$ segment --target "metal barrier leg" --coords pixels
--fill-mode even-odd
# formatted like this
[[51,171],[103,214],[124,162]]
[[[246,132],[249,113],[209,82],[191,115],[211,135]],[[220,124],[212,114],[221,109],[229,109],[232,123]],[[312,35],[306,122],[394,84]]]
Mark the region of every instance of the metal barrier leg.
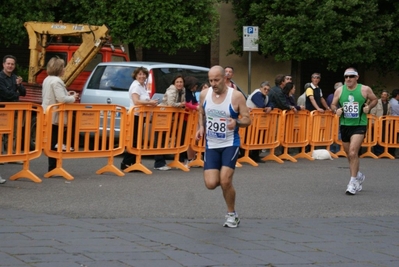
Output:
[[266,156],[261,159],[261,160],[266,161],[275,161],[279,163],[284,163],[284,161],[282,159],[275,155],[275,148],[271,148],[270,151],[270,153]]
[[116,174],[118,176],[122,176],[126,175],[113,164],[114,160],[114,158],[112,156],[108,158],[108,164],[102,168],[96,171],[96,174],[102,174],[106,172],[110,172]]
[[[294,157],[296,159],[300,158],[304,158],[312,161],[315,160],[310,154],[305,152],[306,150],[306,146],[304,147],[302,147],[300,153],[296,154]],[[311,151],[313,150],[312,148]]]
[[297,162],[297,161],[293,156],[289,155],[288,151],[288,147],[284,147],[283,149],[283,153],[279,156],[278,157],[283,160],[290,160],[292,162]]
[[384,152],[377,157],[380,158],[386,157],[390,159],[395,159],[395,157],[391,155],[388,151],[388,147],[386,146],[384,146]]
[[74,177],[68,173],[65,169],[62,168],[62,159],[57,159],[57,163],[56,168],[55,168],[49,172],[48,172],[45,174],[44,175],[45,178],[50,178],[53,176],[59,176],[63,177],[67,180],[74,180]]
[[13,175],[8,179],[13,180],[15,180],[23,178],[27,178],[36,183],[41,183],[42,181],[41,179],[32,172],[29,169],[29,161],[24,161],[23,168],[21,171]]
[[151,171],[141,163],[141,160],[142,156],[140,155],[136,155],[136,163],[128,167],[124,170],[124,172],[139,171],[149,175],[150,174],[152,174],[152,171]]
[[179,161],[179,154],[177,154],[174,156],[174,160],[169,164],[168,165],[169,167],[176,168],[180,169],[186,172],[190,171],[184,164]]
[[367,151],[361,155],[360,154],[360,158],[363,158],[369,156],[367,157],[371,157],[375,159],[378,159],[378,155],[377,157],[371,150],[371,146],[368,146],[367,149]]
[[238,159],[237,162],[242,163],[247,163],[253,166],[257,167],[258,165],[258,163],[257,163],[249,157],[249,153],[250,151],[249,149],[245,149],[244,156]]

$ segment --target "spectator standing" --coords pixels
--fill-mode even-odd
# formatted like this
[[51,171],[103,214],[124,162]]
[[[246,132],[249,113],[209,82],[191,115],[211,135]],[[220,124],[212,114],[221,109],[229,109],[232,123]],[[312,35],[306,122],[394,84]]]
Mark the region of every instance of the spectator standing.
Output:
[[269,100],[268,94],[270,90],[270,85],[268,81],[265,81],[260,84],[260,88],[257,89],[252,92],[248,97],[246,103],[247,107],[251,109],[252,108],[263,108],[266,113],[270,112],[273,108],[271,103]]
[[324,109],[321,107],[324,107],[326,111],[327,110],[331,110],[330,108],[323,97],[322,91],[319,87],[318,85],[321,79],[321,77],[320,73],[313,73],[311,76],[311,82],[310,87],[306,89],[306,104],[305,106],[307,110],[311,111],[316,110],[320,112],[324,113]]
[[206,145],[204,171],[204,179],[205,185],[208,189],[212,190],[220,186],[223,192],[223,196],[227,207],[227,211],[226,220],[223,226],[236,228],[239,224],[240,220],[235,210],[235,200],[236,192],[233,186],[233,176],[237,159],[239,153],[240,139],[238,132],[238,127],[246,127],[250,125],[251,121],[245,99],[242,93],[237,91],[226,85],[224,69],[220,66],[214,66],[208,71],[209,80],[211,87],[202,91],[200,97],[199,120],[199,129],[196,134],[196,139],[199,140],[205,135],[206,139]]
[[[59,58],[54,57],[49,60],[47,64],[47,72],[48,76],[44,80],[42,86],[42,106],[45,113],[48,106],[59,103],[73,103],[79,98],[79,94],[71,91],[69,94],[63,81],[60,77],[64,76],[65,68],[65,64],[64,60]],[[64,125],[67,122],[60,122],[59,123],[59,118],[56,113],[55,113],[52,119],[51,147],[52,150],[56,149],[58,141],[58,131],[60,123]],[[56,166],[56,159],[49,157],[48,160],[48,171],[53,170]]]
[[208,82],[206,82],[202,83],[199,87],[199,88],[198,92],[195,93],[198,104],[199,102],[200,92],[205,89],[209,88],[210,86]]
[[[348,158],[350,173],[350,180],[345,193],[349,195],[354,195],[362,190],[362,185],[365,179],[365,175],[360,172],[359,165],[359,157],[358,153],[365,136],[368,122],[367,115],[371,109],[377,104],[377,98],[370,87],[357,83],[359,76],[357,70],[353,68],[349,68],[344,71],[345,85],[337,89],[334,94],[334,97],[331,105],[333,110],[340,118],[340,129],[343,146]],[[340,104],[341,108],[337,108],[338,103]]]
[[[394,89],[392,92],[392,97],[389,102],[389,103],[391,107],[391,115],[395,116],[399,116],[399,89]],[[397,158],[399,157],[399,149],[391,148],[389,148],[389,153]],[[399,141],[398,138],[397,141]]]
[[[273,108],[270,101],[268,99],[268,94],[270,90],[270,85],[268,81],[265,81],[260,84],[260,88],[257,89],[249,95],[247,99],[246,104],[249,109],[256,108],[261,108],[267,113],[269,113]],[[260,154],[261,150],[250,150],[249,155],[250,158],[256,162],[262,162],[260,159]],[[243,155],[244,150],[240,148],[240,155]]]
[[394,116],[399,116],[399,89],[394,89],[392,92],[392,97],[389,102],[391,109],[391,114]]
[[275,78],[275,86],[271,88],[269,93],[269,97],[271,104],[274,108],[278,108],[282,110],[289,110],[293,108],[288,105],[287,104],[286,99],[284,94],[282,90],[287,82],[286,78],[285,80],[285,75],[282,74],[278,74]]
[[229,66],[226,66],[224,70],[225,70],[225,80],[226,78],[225,82],[227,86],[232,88],[236,90],[237,90],[237,87],[232,80],[234,74],[234,70],[233,67]]
[[304,106],[300,106],[295,103],[295,99],[294,97],[295,91],[295,87],[294,83],[290,82],[288,82],[284,87],[282,91],[283,91],[284,95],[285,95],[287,104],[296,112],[305,108]]
[[[171,85],[167,89],[159,106],[167,106],[184,108],[186,104],[186,95],[184,85],[184,81],[183,76],[179,74],[172,81]],[[172,169],[168,165],[167,167],[165,157],[164,155],[155,155],[154,158],[155,159],[154,168],[158,170],[165,171]],[[184,122],[182,127],[186,127],[186,122]],[[154,139],[156,140],[158,139],[157,134]],[[184,128],[182,132],[185,132]]]
[[[11,55],[7,55],[3,57],[3,69],[0,73],[0,102],[19,102],[19,96],[26,96],[26,90],[22,83],[23,80],[21,76],[17,76],[14,72],[16,67],[16,61],[17,63],[16,57]],[[13,153],[15,153],[15,137],[17,129],[17,122],[18,118],[15,115],[14,123],[13,148]],[[7,147],[9,135],[3,135],[3,146],[2,148],[4,153],[8,153],[7,151]]]
[[[385,116],[387,115],[391,115],[391,108],[388,99],[389,96],[388,91],[384,90],[381,93],[380,100],[379,98],[375,107],[371,109],[370,114],[374,115],[377,117]],[[373,149],[374,154],[378,155],[382,154],[384,149],[378,144],[376,144]],[[385,140],[385,123],[384,121],[382,128],[382,136],[384,142]]]
[[[134,109],[135,106],[145,105],[154,106],[158,104],[158,100],[151,100],[148,92],[146,88],[145,83],[149,74],[148,70],[144,67],[136,68],[132,74],[134,80],[129,89],[129,102],[130,104],[129,109]],[[125,152],[123,159],[120,166],[121,170],[124,170],[136,162],[136,155]],[[134,130],[132,138],[132,144],[135,149],[137,146],[137,138],[139,127],[139,113],[135,111],[134,116],[134,120],[133,122],[134,126]]]
[[[186,110],[198,110],[199,106],[199,104],[196,97],[196,93],[198,86],[198,79],[192,76],[188,76],[184,78],[184,87],[186,91],[186,104],[185,106]],[[187,151],[180,154],[180,161],[184,162],[186,167],[189,168],[189,163],[194,160],[196,155],[195,151],[191,148],[191,144]],[[182,142],[184,142],[184,138],[187,136],[185,128],[183,133],[184,133]]]
[[306,104],[306,89],[310,87],[310,83],[306,83],[304,87],[305,92],[298,97],[297,101],[297,105],[301,106],[305,106]]
[[[329,94],[326,100],[328,107],[332,108],[331,107],[331,105],[334,95],[334,93],[331,93],[330,96]],[[342,82],[338,82],[334,84],[334,91],[335,93],[335,90],[343,85],[343,83]]]

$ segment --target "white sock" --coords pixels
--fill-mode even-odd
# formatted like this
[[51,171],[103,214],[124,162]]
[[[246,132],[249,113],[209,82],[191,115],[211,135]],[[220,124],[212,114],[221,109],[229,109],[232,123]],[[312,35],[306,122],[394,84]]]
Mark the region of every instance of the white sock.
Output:
[[351,183],[356,181],[356,177],[351,177],[350,183],[351,181]]

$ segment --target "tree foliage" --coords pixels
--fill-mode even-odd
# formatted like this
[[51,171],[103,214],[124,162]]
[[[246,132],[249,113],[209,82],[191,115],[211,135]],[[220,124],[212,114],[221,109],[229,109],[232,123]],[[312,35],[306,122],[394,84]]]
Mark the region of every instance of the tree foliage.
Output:
[[292,60],[303,61],[309,59],[326,60],[329,69],[334,70],[356,64],[369,69],[375,68],[381,72],[385,72],[393,70],[399,70],[399,59],[396,55],[399,51],[398,41],[399,37],[399,2],[394,0],[266,0],[240,1],[231,1],[237,18],[235,30],[240,39],[234,41],[228,53],[242,54],[242,27],[248,25],[259,26],[259,51],[262,55],[269,56],[273,55],[277,61]]
[[114,42],[133,43],[135,47],[151,48],[156,46],[160,51],[172,54],[181,48],[197,49],[200,45],[209,44],[214,35],[219,17],[217,10],[218,0],[198,0],[194,1],[174,0],[157,0],[149,1],[129,0],[107,1],[77,0],[64,1],[58,0],[29,0],[25,1],[19,0],[7,1],[0,11],[0,20],[2,24],[0,30],[4,45],[20,44],[27,34],[23,27],[23,23],[30,20],[43,21],[60,21],[71,23],[86,23],[96,25],[105,24],[110,27]]

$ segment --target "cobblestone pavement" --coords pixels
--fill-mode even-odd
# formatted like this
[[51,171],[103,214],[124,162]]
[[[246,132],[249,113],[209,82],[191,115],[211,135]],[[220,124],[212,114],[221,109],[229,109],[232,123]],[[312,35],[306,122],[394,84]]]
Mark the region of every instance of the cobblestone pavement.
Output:
[[[146,175],[139,173],[131,173],[119,178],[112,174],[96,175],[95,171],[103,166],[104,159],[68,160],[63,166],[75,176],[75,181],[67,181],[60,177],[45,179],[39,185],[28,180],[10,181],[0,187],[0,266],[62,267],[85,266],[91,267],[138,266],[328,266],[336,267],[373,266],[399,266],[399,225],[397,160],[384,160],[362,159],[361,165],[367,177],[362,192],[354,196],[348,196],[344,193],[348,179],[346,158],[330,161],[313,161],[301,160],[297,163],[286,162],[282,164],[267,162],[257,167],[245,166],[237,169],[234,183],[237,191],[237,208],[242,219],[239,229],[231,229],[222,227],[225,208],[220,190],[209,191],[204,188],[201,169],[193,169],[188,173],[177,170]],[[32,163],[32,171],[42,177],[46,168],[46,158],[42,157]],[[20,165],[0,165],[0,172],[4,179],[22,169]],[[147,160],[146,164],[151,168],[152,160]]]

